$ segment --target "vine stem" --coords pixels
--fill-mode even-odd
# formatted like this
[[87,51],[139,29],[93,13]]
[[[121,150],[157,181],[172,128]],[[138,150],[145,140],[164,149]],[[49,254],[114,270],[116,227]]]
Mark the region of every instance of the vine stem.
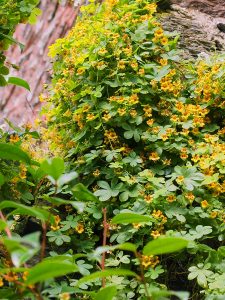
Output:
[[[107,216],[107,208],[103,208],[102,210],[103,214],[103,244],[102,242],[103,247],[106,246],[107,238],[108,229]],[[105,264],[106,252],[103,252],[102,257],[101,266],[102,272],[105,268]],[[106,284],[106,282],[105,278],[102,278],[102,287],[104,288]]]
[[41,253],[40,258],[41,262],[43,260],[45,256],[46,242],[47,227],[47,223],[43,223],[42,226],[43,232],[43,236],[41,246]]
[[146,280],[144,275],[144,271],[141,260],[140,255],[136,252],[135,254],[138,260],[139,260],[140,268],[140,273],[141,271],[140,277],[142,278],[140,278],[144,286],[146,297],[149,300],[151,300],[151,297],[148,291]]
[[[48,227],[51,214],[49,212],[49,215],[47,221],[42,224],[43,233],[42,234],[41,252],[40,257],[41,262],[44,259],[45,255],[46,247],[47,233],[47,229]],[[58,186],[57,181],[54,186],[54,194],[53,196],[55,197],[57,193]],[[54,209],[54,206],[53,207]]]

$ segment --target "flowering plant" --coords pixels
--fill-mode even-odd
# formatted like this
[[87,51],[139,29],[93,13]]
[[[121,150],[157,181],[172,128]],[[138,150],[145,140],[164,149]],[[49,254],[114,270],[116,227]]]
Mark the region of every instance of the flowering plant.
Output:
[[[52,146],[62,151],[73,169],[78,173],[83,183],[91,189],[100,200],[98,205],[88,204],[86,211],[89,220],[84,233],[93,229],[97,240],[102,208],[107,209],[108,222],[119,213],[135,213],[151,216],[152,220],[149,224],[135,223],[109,227],[110,232],[109,243],[134,242],[138,245],[142,245],[144,241],[158,238],[162,235],[184,237],[191,241],[187,253],[162,259],[159,266],[161,274],[150,280],[149,284],[158,286],[162,283],[166,284],[166,279],[169,273],[168,286],[176,286],[176,272],[181,274],[178,286],[190,290],[199,297],[200,289],[211,300],[210,295],[224,293],[224,286],[218,283],[223,272],[221,252],[223,248],[221,243],[224,239],[224,215],[223,204],[225,187],[224,166],[225,152],[223,115],[225,106],[224,95],[224,74],[225,66],[223,57],[211,58],[204,60],[199,59],[194,63],[180,61],[176,48],[176,40],[165,31],[154,16],[157,5],[152,1],[117,1],[107,0],[101,7],[92,3],[82,10],[83,15],[66,38],[57,40],[50,48],[50,57],[56,57],[51,92],[43,111],[47,116],[48,126],[45,135],[52,140]],[[210,271],[202,277],[193,275],[192,266],[204,262],[208,264]],[[142,264],[154,267],[160,262],[156,259],[148,259]],[[130,290],[125,282],[126,290],[121,291],[121,299],[127,298]],[[134,284],[133,290],[140,294],[143,288]],[[199,286],[194,288],[192,280],[197,279]],[[152,269],[145,275],[150,279]],[[93,238],[91,242],[93,248],[96,243]]]
[[[180,60],[176,47],[176,38],[164,31],[154,15],[158,7],[154,1],[106,0],[101,6],[92,2],[82,9],[82,16],[66,38],[58,40],[50,49],[50,55],[55,58],[53,66],[54,73],[48,97],[40,97],[47,100],[42,113],[46,116],[47,126],[42,129],[44,138],[49,141],[53,151],[65,157],[35,162],[20,149],[28,146],[15,135],[10,137],[9,157],[1,153],[7,143],[0,144],[0,159],[16,160],[15,167],[20,170],[23,183],[29,188],[30,199],[24,199],[19,195],[16,201],[4,201],[0,202],[1,216],[0,228],[2,232],[1,243],[4,254],[0,264],[0,285],[4,285],[3,298],[16,299],[20,294],[21,299],[82,299],[108,300],[117,299],[167,299],[176,298],[186,300],[190,295],[192,299],[222,299],[224,292],[224,205],[225,175],[224,164],[225,158],[224,125],[223,116],[225,107],[224,92],[224,57],[220,57],[198,60],[194,63]],[[12,231],[15,224],[12,215],[25,215],[35,219],[42,233],[41,244],[37,232],[20,237]],[[7,188],[12,182],[5,181],[5,172],[0,183]],[[33,261],[38,253],[38,264]]]

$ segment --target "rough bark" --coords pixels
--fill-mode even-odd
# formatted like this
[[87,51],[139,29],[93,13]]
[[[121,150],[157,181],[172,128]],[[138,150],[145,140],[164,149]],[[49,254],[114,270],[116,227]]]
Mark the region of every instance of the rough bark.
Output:
[[214,17],[219,18],[217,17],[225,18],[225,4],[224,0],[171,0],[172,3],[181,5],[182,7],[194,9],[204,13],[208,14],[212,17]]
[[161,21],[165,30],[172,32],[176,31],[180,36],[179,43],[179,47],[182,51],[185,58],[197,57],[199,54],[206,55],[221,51],[225,51],[225,33],[220,30],[217,25],[225,23],[225,7],[220,0],[214,0],[214,5],[218,8],[217,15],[214,9],[211,12],[211,2],[203,0],[201,1],[183,1],[171,0],[174,4],[171,6],[171,10],[167,11],[160,16]]
[[52,44],[58,37],[63,37],[72,26],[79,11],[79,6],[75,8],[72,5],[66,4],[64,6],[59,4],[59,1],[55,0],[42,0],[40,6],[41,10],[43,12],[36,25],[32,26],[28,24],[24,25],[23,24],[19,25],[15,33],[14,37],[25,45],[25,50],[21,53],[18,46],[11,47],[7,55],[10,62],[20,67],[18,71],[14,70],[12,75],[20,77],[28,81],[31,88],[31,92],[19,87],[13,86],[9,86],[0,89],[0,109],[2,112],[2,116],[12,120],[18,124],[34,120],[36,114],[40,107],[40,103],[38,97],[42,90],[44,83],[49,82],[50,76],[49,70],[50,68],[50,59],[47,55],[48,51],[48,46]]

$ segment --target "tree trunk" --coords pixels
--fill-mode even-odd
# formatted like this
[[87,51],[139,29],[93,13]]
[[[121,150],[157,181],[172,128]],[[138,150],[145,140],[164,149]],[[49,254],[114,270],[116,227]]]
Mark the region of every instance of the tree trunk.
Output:
[[19,41],[25,45],[25,50],[21,53],[19,47],[15,45],[10,48],[7,55],[10,62],[18,66],[21,69],[13,71],[13,75],[22,78],[28,82],[31,88],[31,92],[19,87],[13,86],[8,86],[0,89],[0,108],[3,116],[8,118],[17,124],[21,124],[25,122],[32,121],[35,117],[40,108],[39,95],[43,88],[43,84],[49,82],[50,76],[49,70],[50,68],[50,59],[47,55],[49,46],[58,38],[63,37],[72,26],[79,11],[79,4],[75,9],[72,5],[66,4],[61,6],[57,0],[42,0],[40,6],[42,13],[36,25],[22,24],[18,26],[14,36]]

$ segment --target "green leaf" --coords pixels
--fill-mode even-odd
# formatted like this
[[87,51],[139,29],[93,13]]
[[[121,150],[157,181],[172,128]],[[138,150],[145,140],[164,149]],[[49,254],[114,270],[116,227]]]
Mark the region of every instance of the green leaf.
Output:
[[225,257],[225,246],[222,246],[217,249],[219,250],[217,250],[220,256]]
[[70,205],[72,206],[80,212],[83,212],[85,205],[85,203],[77,201],[74,201],[66,200],[56,197],[50,197],[46,195],[45,194],[44,199],[52,203],[57,206],[64,205]]
[[121,213],[117,215],[111,220],[112,225],[113,224],[122,224],[139,223],[150,222],[154,219],[151,217],[146,215],[142,215],[135,213]]
[[7,67],[3,66],[0,68],[0,74],[4,75],[8,75],[9,73],[9,69]]
[[27,153],[26,153],[18,147],[17,146],[5,143],[0,143],[0,158],[3,159],[14,160],[18,161],[22,161],[29,164],[30,162],[30,158]]
[[45,281],[56,277],[63,276],[67,274],[77,272],[78,270],[77,266],[74,264],[68,261],[61,261],[53,257],[53,258],[49,259],[45,261],[45,260],[40,263],[39,263],[29,270],[29,275],[28,273],[26,284],[28,285],[37,283]]
[[116,297],[117,291],[117,290],[115,286],[108,286],[110,287],[106,287],[100,290],[95,297],[95,300],[112,300],[115,295]]
[[4,184],[5,182],[5,178],[0,172],[0,186]]
[[64,172],[65,171],[64,160],[61,158],[57,157],[50,160],[46,160],[42,162],[41,167],[41,168],[44,172],[55,180],[57,181]]
[[138,275],[132,271],[124,269],[107,269],[103,271],[98,271],[89,275],[85,276],[79,280],[78,279],[77,286],[78,286],[84,283],[90,282],[100,278],[104,278],[110,276],[127,276],[138,277]]
[[23,50],[24,49],[24,45],[20,43],[12,37],[8,35],[6,35],[1,32],[0,31],[0,36],[2,36],[6,39],[11,41],[11,43],[15,43],[15,44],[19,45],[20,49]]
[[188,241],[182,238],[174,237],[164,237],[162,236],[157,239],[150,242],[143,248],[143,254],[146,255],[157,255],[171,253],[178,251],[188,246]]
[[116,246],[115,245],[116,249],[118,249],[127,251],[136,252],[137,250],[137,249],[136,245],[132,243],[127,242]]
[[18,86],[23,87],[29,91],[30,91],[30,87],[28,83],[26,83],[28,82],[20,78],[16,77],[9,77],[8,80],[8,84],[13,84]]
[[45,210],[38,207],[32,207],[21,204],[11,201],[2,201],[0,204],[0,210],[7,208],[13,208],[17,209],[13,211],[13,214],[19,214],[24,215],[33,216],[43,221],[48,221],[52,223],[54,223],[54,219],[52,214]]
[[94,257],[96,257],[100,255],[105,252],[110,251],[119,250],[117,249],[122,250],[129,251],[135,253],[137,250],[136,246],[134,244],[127,242],[126,243],[118,244],[120,245],[110,246],[101,246],[97,247],[95,251],[94,252]]
[[0,86],[6,86],[7,85],[7,81],[5,80],[4,76],[0,75]]
[[7,223],[4,221],[0,219],[0,231],[4,230],[7,226]]
[[58,185],[61,186],[62,186],[67,183],[78,177],[78,176],[77,172],[69,172],[71,173],[64,174],[59,177],[58,181]]
[[14,265],[14,266],[19,267],[28,260],[32,258],[39,250],[40,247],[39,242],[40,236],[40,232],[36,232],[22,237],[17,236],[10,238],[4,238],[3,240],[3,244],[5,245],[11,256],[11,259]]
[[93,195],[83,184],[80,183],[76,185],[72,188],[73,195],[75,196],[76,200],[77,199],[81,201],[98,201],[98,198]]

